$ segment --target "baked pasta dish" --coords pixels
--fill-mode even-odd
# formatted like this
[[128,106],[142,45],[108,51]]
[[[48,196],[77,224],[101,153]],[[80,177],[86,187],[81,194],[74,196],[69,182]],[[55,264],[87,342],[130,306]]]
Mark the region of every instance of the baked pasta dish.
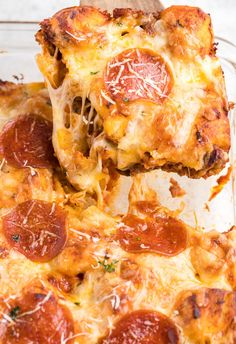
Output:
[[[157,193],[146,184],[140,171],[161,168],[194,178],[207,177],[220,171],[228,159],[229,139],[228,107],[221,68],[215,55],[210,18],[196,7],[172,7],[157,14],[146,14],[128,9],[116,10],[112,15],[91,7],[76,7],[60,11],[50,19],[43,21],[36,37],[44,49],[37,61],[45,77],[47,89],[44,83],[16,84],[0,80],[0,344],[236,344],[236,226],[223,233],[190,226],[180,219],[179,212],[168,209],[159,202]],[[110,214],[109,205],[101,207],[106,191],[114,189],[119,173],[132,173],[132,184],[129,194],[129,207],[125,214]],[[174,178],[171,186],[178,188]]]
[[236,231],[234,227],[226,233],[208,232],[188,226],[178,218],[177,213],[161,206],[154,191],[147,187],[140,176],[134,177],[129,196],[129,209],[127,214],[112,216],[98,208],[91,200],[84,198],[87,203],[82,207],[76,198],[78,194],[67,182],[54,155],[51,141],[52,129],[50,100],[43,84],[16,85],[8,82],[0,82],[1,116],[1,160],[0,183],[1,192],[0,269],[0,343],[5,344],[141,344],[213,343],[218,344],[235,344],[235,297],[234,290],[236,286],[235,260]]
[[69,180],[76,188],[100,195],[110,180],[110,170],[128,174],[158,168],[187,175],[192,178],[207,177],[220,171],[226,163],[230,146],[229,124],[227,115],[228,106],[223,75],[216,51],[210,17],[198,8],[183,6],[173,6],[158,13],[147,14],[129,9],[114,9],[113,15],[92,7],[72,7],[60,11],[50,18],[43,21],[36,38],[42,48],[42,52],[37,58],[39,67],[46,80],[53,108],[53,145],[61,166],[66,170]]

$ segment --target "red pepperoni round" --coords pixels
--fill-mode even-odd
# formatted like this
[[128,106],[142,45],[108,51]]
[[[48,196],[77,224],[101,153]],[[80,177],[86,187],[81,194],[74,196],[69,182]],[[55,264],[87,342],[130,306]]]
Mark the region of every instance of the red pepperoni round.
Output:
[[118,229],[118,239],[123,249],[129,252],[137,253],[146,252],[152,252],[166,256],[175,256],[187,248],[187,232],[183,223],[175,218],[162,216],[157,216],[154,218],[149,217],[142,219],[134,215],[130,214],[123,219],[124,224],[125,225]]
[[154,311],[144,310],[138,310],[124,316],[116,325],[111,334],[101,340],[100,344],[167,344],[175,344],[179,343],[179,338],[178,331],[174,323],[167,317],[159,313]]
[[170,71],[167,65],[164,61],[162,57],[147,49],[130,49],[123,52],[110,61],[107,66],[105,74],[105,82],[112,99],[116,101],[122,101],[125,103],[139,99],[148,99],[158,103],[164,99],[169,93],[171,89],[171,83],[172,79]]
[[24,255],[29,259],[36,262],[47,262],[59,254],[62,250],[65,244],[67,235],[66,234],[66,215],[63,209],[54,203],[36,200],[29,200],[18,205],[9,213],[3,217],[3,225],[2,223],[3,232],[9,244]]
[[3,155],[8,163],[14,167],[21,168],[28,166],[36,168],[48,168],[52,166],[54,162],[54,155],[51,138],[52,138],[52,124],[48,121],[40,116],[36,115],[23,115],[25,116],[20,116],[13,120],[7,123],[4,127],[1,135],[1,139]]
[[69,310],[65,307],[59,304],[52,292],[35,292],[29,291],[20,298],[13,301],[8,309],[8,314],[5,308],[5,313],[7,315],[4,319],[4,329],[0,334],[0,339],[1,343],[8,344],[59,344],[63,343],[72,344],[74,340],[70,340],[74,333],[74,327],[72,317]]

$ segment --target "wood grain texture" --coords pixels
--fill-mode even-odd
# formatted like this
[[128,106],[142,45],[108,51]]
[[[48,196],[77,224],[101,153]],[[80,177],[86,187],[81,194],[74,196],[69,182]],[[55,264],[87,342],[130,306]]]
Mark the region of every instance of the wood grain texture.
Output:
[[140,9],[146,12],[153,12],[158,11],[163,9],[163,6],[159,0],[81,0],[80,3],[82,5],[90,5],[104,9],[108,10],[112,10],[114,8],[133,8]]

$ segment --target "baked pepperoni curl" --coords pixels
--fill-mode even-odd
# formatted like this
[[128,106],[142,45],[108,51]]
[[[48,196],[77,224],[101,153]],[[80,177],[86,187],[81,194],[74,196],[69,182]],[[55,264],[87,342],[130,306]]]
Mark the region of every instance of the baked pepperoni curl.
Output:
[[162,102],[170,92],[172,84],[172,78],[170,70],[163,58],[150,50],[144,49],[128,49],[111,60],[107,65],[105,73],[105,84],[110,96],[114,101],[121,102],[126,104],[132,101],[140,99],[146,99],[158,103]]
[[1,136],[1,142],[3,155],[9,165],[18,168],[23,168],[29,166],[35,168],[50,168],[55,162],[54,153],[52,143],[52,124],[41,116],[29,114],[20,116],[6,124],[3,129]]
[[179,337],[178,330],[174,323],[170,319],[164,315],[154,311],[144,310],[138,310],[124,316],[115,326],[110,335],[107,336],[99,341],[99,344],[166,344],[175,344],[179,343]]
[[60,305],[51,291],[46,292],[44,291],[37,292],[29,291],[11,303],[4,312],[5,316],[1,323],[4,325],[0,334],[0,342],[6,344],[59,344],[63,343],[72,344],[74,340],[70,340],[74,333],[74,329],[73,320],[69,310],[64,306]]
[[45,262],[49,261],[56,256],[62,251],[65,244],[67,235],[66,232],[66,214],[62,208],[54,203],[37,200],[29,200],[18,205],[9,213],[3,217],[2,226],[3,232],[10,246],[24,255],[29,259],[36,262]]
[[149,217],[142,219],[134,215],[130,214],[123,218],[124,226],[120,227],[117,232],[118,239],[122,248],[127,251],[135,253],[148,252],[152,252],[166,256],[174,256],[185,250],[187,246],[187,231],[185,226],[181,221],[169,216],[157,216],[153,218]]

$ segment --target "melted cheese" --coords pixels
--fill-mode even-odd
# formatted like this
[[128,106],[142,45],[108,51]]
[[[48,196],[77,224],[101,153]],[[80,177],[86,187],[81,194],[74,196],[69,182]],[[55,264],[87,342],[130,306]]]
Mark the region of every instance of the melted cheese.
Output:
[[[153,254],[130,254],[122,250],[117,242],[108,243],[100,239],[93,254],[98,262],[103,260],[105,254],[109,255],[109,262],[117,261],[114,271],[109,273],[105,271],[100,263],[94,264],[87,271],[83,282],[79,287],[74,290],[72,297],[80,305],[76,307],[69,302],[64,301],[72,311],[75,320],[79,325],[80,331],[76,342],[81,344],[86,343],[97,343],[97,340],[114,327],[115,322],[125,314],[134,310],[143,309],[151,309],[156,310],[165,314],[171,316],[173,310],[173,306],[180,292],[184,290],[190,290],[202,287],[217,288],[222,288],[226,290],[233,290],[224,274],[220,274],[214,278],[207,281],[197,279],[197,272],[192,265],[189,248],[177,256],[170,258],[163,257]],[[125,279],[122,275],[122,270],[121,265],[125,266],[127,261],[131,261],[137,265],[137,270],[136,277]],[[97,227],[97,221],[101,212],[93,208],[94,217],[86,220],[87,225],[93,226],[94,219]],[[186,337],[185,343],[191,343]],[[103,223],[103,214],[101,218],[101,223]],[[212,343],[218,343],[213,340]]]
[[[170,42],[164,18],[155,22],[155,35],[149,35],[137,25],[136,20],[124,18],[123,28],[109,20],[105,28],[101,25],[96,29],[100,38],[101,47],[81,46],[82,53],[77,51],[78,46],[60,48],[68,71],[61,86],[51,82],[52,76],[46,75],[53,111],[53,140],[55,152],[69,179],[76,187],[84,191],[77,195],[71,187],[63,188],[53,170],[31,170],[24,172],[10,168],[2,161],[0,179],[0,189],[2,195],[1,215],[5,214],[19,202],[33,198],[64,204],[68,220],[68,235],[67,242],[62,252],[49,263],[35,263],[9,247],[4,237],[0,233],[0,254],[3,247],[7,252],[5,257],[0,257],[0,292],[6,301],[10,298],[20,294],[24,287],[39,281],[49,290],[42,303],[54,292],[59,298],[60,302],[68,307],[73,315],[75,333],[67,338],[61,335],[61,344],[66,344],[72,337],[77,344],[96,344],[99,339],[114,328],[117,320],[121,319],[125,313],[140,309],[151,309],[159,311],[171,318],[175,318],[175,303],[182,291],[197,289],[201,287],[220,288],[231,291],[235,290],[235,229],[225,234],[211,232],[207,233],[186,226],[189,236],[188,247],[181,253],[173,257],[166,257],[151,253],[130,253],[123,250],[115,236],[117,229],[124,225],[120,216],[113,217],[92,204],[83,211],[71,200],[77,197],[85,202],[85,207],[93,201],[85,198],[86,192],[96,192],[101,206],[109,177],[104,167],[105,154],[112,159],[117,168],[124,169],[137,162],[144,152],[148,151],[159,165],[164,165],[166,161],[177,162],[181,155],[181,162],[197,169],[202,167],[196,163],[205,151],[195,152],[192,162],[183,153],[200,110],[204,110],[205,88],[209,82],[218,83],[218,92],[224,99],[224,88],[222,77],[218,75],[218,61],[213,58],[198,56],[194,62],[183,63],[176,57],[171,55]],[[126,48],[145,48],[160,52],[171,69],[175,81],[171,95],[167,98],[164,106],[144,102],[130,105],[127,124],[124,135],[115,143],[111,141],[102,124],[107,118],[112,121],[112,115],[104,109],[104,101],[111,102],[111,108],[114,102],[100,86],[99,79],[108,61]],[[146,215],[136,207],[136,201],[146,201],[157,204],[156,214],[175,216],[159,204],[153,191],[142,187],[140,178],[132,187],[129,199],[129,212],[142,218]],[[164,111],[164,115],[159,124],[159,128],[163,125],[166,135],[170,135],[173,142],[173,149],[166,152],[150,148],[153,142],[142,142],[141,137],[150,131],[154,119],[159,111]],[[69,29],[64,32],[79,45],[94,39],[92,46],[99,41],[92,30],[79,35]],[[51,276],[59,280],[64,278],[70,284],[67,290],[50,283]],[[187,336],[184,326],[181,330],[181,342],[188,344],[195,343]],[[78,114],[73,108],[74,99],[81,96],[81,107]],[[200,46],[196,37],[186,32],[193,46]],[[211,336],[212,344],[219,344],[218,333]],[[14,117],[19,115],[13,105],[9,117]],[[86,96],[92,101],[91,109],[87,109]],[[124,29],[129,30],[131,34],[120,37]],[[56,54],[49,60],[57,65]],[[93,124],[93,133],[89,133],[89,124]],[[192,54],[191,48],[187,47],[186,54]],[[5,107],[2,111],[4,117],[8,115]],[[11,321],[6,314],[3,321]],[[93,109],[98,112],[94,118]],[[98,135],[92,135],[98,128]],[[176,107],[182,110],[176,113]]]
[[[38,56],[38,64],[48,82],[48,86],[53,105],[54,136],[53,140],[56,153],[70,180],[76,188],[96,193],[101,205],[109,178],[105,165],[109,158],[119,170],[128,170],[139,164],[146,169],[169,166],[173,169],[177,165],[192,171],[191,175],[197,177],[214,172],[214,166],[207,166],[207,158],[217,146],[222,152],[222,159],[227,161],[226,144],[215,139],[217,132],[211,137],[213,129],[205,129],[205,136],[200,145],[196,138],[196,132],[209,126],[203,114],[210,111],[222,113],[222,117],[218,119],[218,128],[229,144],[228,124],[222,112],[226,102],[225,86],[218,59],[213,54],[209,39],[212,35],[209,16],[195,8],[189,8],[189,23],[185,8],[172,7],[163,12],[158,20],[144,15],[140,17],[125,11],[121,18],[110,18],[98,10],[87,7],[81,15],[79,6],[73,10],[80,23],[80,31],[77,31],[75,22],[69,18],[70,9],[57,14],[49,21],[50,27],[42,23],[42,28],[37,37],[43,48],[43,53]],[[122,61],[113,60],[121,53],[133,48],[139,56],[139,49],[158,54],[166,63],[171,74],[172,86],[169,94],[160,94],[164,99],[160,104],[142,99],[142,89],[149,92],[148,87],[161,91],[151,77],[144,77],[133,69],[133,62],[128,56]],[[119,91],[119,83],[126,82],[128,76],[121,76],[126,62],[132,77],[138,77],[144,83],[134,91],[141,96],[140,100],[122,104],[112,96],[107,87],[111,87],[114,97]],[[97,112],[101,132],[98,136],[94,128],[86,152],[81,148],[88,139],[85,126],[83,121],[85,96],[90,100],[92,108]],[[62,61],[66,70],[62,84],[55,89],[53,75],[60,73],[60,69],[51,69],[55,64],[56,54],[51,58],[47,47],[49,43],[56,45],[56,52],[61,51]],[[70,117],[74,116],[72,110],[74,97],[82,97],[81,112],[76,120],[77,126],[65,129],[66,105],[70,110]],[[106,68],[119,67],[116,77],[109,81],[105,80]],[[68,24],[65,30],[60,21],[60,15],[64,15]],[[48,30],[56,37],[48,42]],[[186,14],[186,23],[178,25],[178,20],[182,21]],[[62,141],[68,141],[68,146],[65,150]],[[83,24],[96,22],[96,26]],[[135,90],[128,90],[127,97]],[[178,44],[172,42],[172,34],[175,39]]]
[[[118,241],[113,238],[118,228],[124,225],[120,216],[112,217],[94,206],[89,207],[82,212],[65,205],[68,216],[68,239],[65,248],[58,256],[48,263],[34,263],[19,253],[10,248],[8,256],[1,260],[0,269],[0,294],[5,296],[5,302],[10,298],[18,297],[24,288],[39,282],[51,293],[58,295],[62,304],[69,308],[73,316],[75,333],[67,338],[61,337],[61,343],[67,343],[71,337],[77,344],[97,343],[99,339],[114,328],[116,322],[125,314],[134,310],[143,309],[151,309],[161,312],[169,317],[174,318],[175,314],[173,307],[181,291],[199,289],[200,287],[221,288],[231,291],[233,286],[229,277],[232,272],[230,264],[229,253],[231,248],[235,247],[235,230],[227,240],[225,234],[213,233],[205,233],[186,227],[192,240],[189,248],[175,257],[166,257],[148,253],[129,253],[123,250]],[[140,216],[145,217],[135,206],[137,200],[156,202],[155,193],[142,184],[142,178],[136,178],[130,194],[130,211]],[[67,277],[74,278],[75,280],[70,291],[64,292],[51,284],[48,276]],[[224,254],[220,255],[221,249],[210,243],[211,238],[217,238],[214,242],[222,242],[227,248]],[[201,262],[200,266],[195,262],[199,247],[202,247],[202,254],[206,259]],[[184,327],[180,338],[189,344],[193,342],[185,336]],[[223,268],[214,270],[214,266],[219,260],[223,260]],[[7,246],[4,237],[0,235],[0,247]],[[80,284],[77,278],[78,274],[84,274],[84,278]],[[206,251],[214,256],[215,262],[208,259]],[[157,212],[170,212],[159,205]],[[112,270],[107,270],[105,264],[113,264]],[[212,338],[212,343],[217,344],[217,339]]]
[[[65,80],[62,86],[55,90],[48,84],[48,88],[53,108],[53,140],[54,148],[61,165],[66,169],[68,178],[73,185],[78,188],[86,191],[90,193],[96,192],[99,204],[103,205],[103,201],[100,183],[103,180],[107,181],[107,176],[103,173],[98,151],[91,148],[91,153],[89,158],[84,158],[79,165],[76,162],[76,150],[78,146],[78,142],[84,139],[85,133],[85,126],[90,124],[89,121],[84,123],[85,100],[87,96],[83,95],[82,100],[81,113],[77,114],[70,112],[70,127],[66,129],[65,120],[65,115],[64,110],[67,105],[72,112],[72,105],[75,95],[70,96],[69,80]],[[90,115],[92,112],[90,109]]]

